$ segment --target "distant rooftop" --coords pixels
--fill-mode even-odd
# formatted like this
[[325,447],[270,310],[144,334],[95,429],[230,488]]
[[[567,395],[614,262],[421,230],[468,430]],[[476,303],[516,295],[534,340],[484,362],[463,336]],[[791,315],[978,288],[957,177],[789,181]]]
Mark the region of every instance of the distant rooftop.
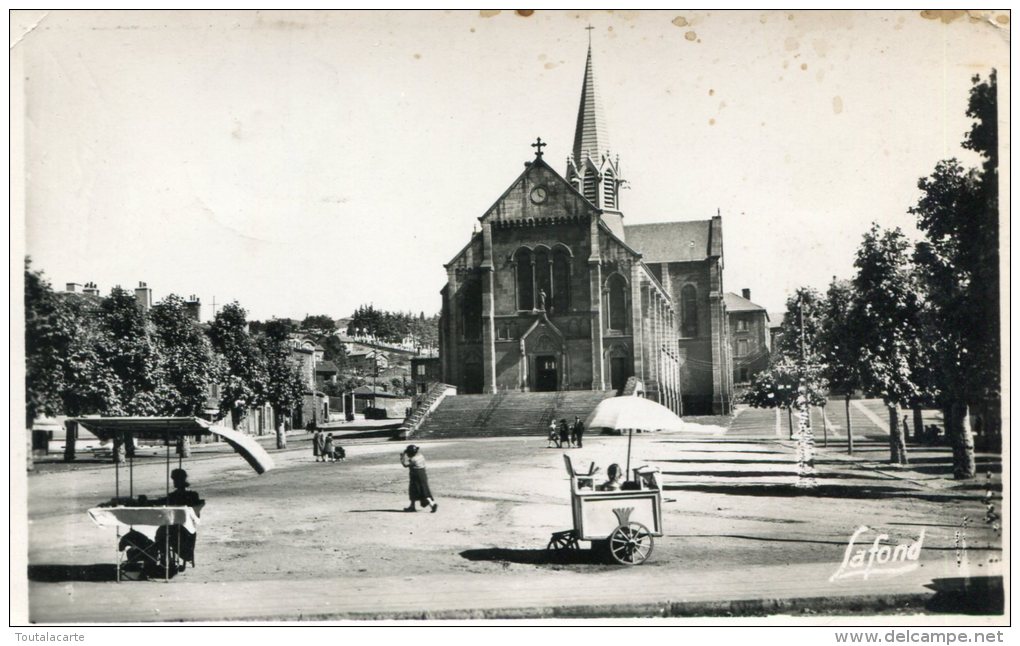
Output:
[[737,294],[730,292],[724,293],[724,301],[727,311],[731,313],[740,312],[745,312],[760,311],[765,312],[768,318],[768,314],[765,308],[750,301]]

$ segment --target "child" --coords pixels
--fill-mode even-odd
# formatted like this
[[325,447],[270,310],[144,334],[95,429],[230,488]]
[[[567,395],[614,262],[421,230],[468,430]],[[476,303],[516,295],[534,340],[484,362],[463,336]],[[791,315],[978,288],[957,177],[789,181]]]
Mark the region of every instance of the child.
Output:
[[623,475],[622,470],[619,465],[614,463],[609,466],[607,470],[607,476],[608,480],[603,484],[598,487],[598,491],[616,491],[620,490],[623,484]]
[[331,433],[328,433],[325,440],[323,452],[324,456],[324,461],[327,457],[330,461],[335,462],[336,458],[334,452],[333,437]]

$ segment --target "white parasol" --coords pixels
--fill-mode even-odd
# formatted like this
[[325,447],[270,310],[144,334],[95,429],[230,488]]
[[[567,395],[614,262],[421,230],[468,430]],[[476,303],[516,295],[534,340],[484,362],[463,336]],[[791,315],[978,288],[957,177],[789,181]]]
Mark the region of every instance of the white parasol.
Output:
[[656,402],[637,396],[619,396],[603,400],[588,417],[585,424],[586,428],[591,429],[601,428],[628,432],[627,469],[625,473],[630,474],[630,459],[633,430],[652,431],[684,431],[684,421],[669,409]]

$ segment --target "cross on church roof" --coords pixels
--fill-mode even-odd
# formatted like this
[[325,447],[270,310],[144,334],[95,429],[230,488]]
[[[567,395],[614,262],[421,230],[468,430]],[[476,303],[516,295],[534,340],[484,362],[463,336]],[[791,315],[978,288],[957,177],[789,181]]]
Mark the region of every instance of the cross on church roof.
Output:
[[536,158],[541,158],[543,154],[541,149],[548,144],[543,142],[539,136],[535,143],[531,144],[532,148],[536,148]]
[[588,37],[589,39],[589,47],[591,44],[591,31],[595,29],[592,25],[589,24],[585,29],[590,32]]

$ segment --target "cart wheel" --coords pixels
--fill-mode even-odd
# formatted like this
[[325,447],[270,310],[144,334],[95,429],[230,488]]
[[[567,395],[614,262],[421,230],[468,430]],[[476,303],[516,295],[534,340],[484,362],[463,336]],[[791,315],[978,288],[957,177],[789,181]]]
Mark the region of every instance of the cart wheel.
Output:
[[653,537],[645,525],[635,522],[631,522],[625,525],[618,526],[609,537],[609,553],[615,562],[625,565],[638,565],[644,562],[652,552],[654,544]]
[[546,548],[550,550],[560,551],[573,550],[578,549],[578,542],[575,534],[573,530],[568,530],[553,533]]

